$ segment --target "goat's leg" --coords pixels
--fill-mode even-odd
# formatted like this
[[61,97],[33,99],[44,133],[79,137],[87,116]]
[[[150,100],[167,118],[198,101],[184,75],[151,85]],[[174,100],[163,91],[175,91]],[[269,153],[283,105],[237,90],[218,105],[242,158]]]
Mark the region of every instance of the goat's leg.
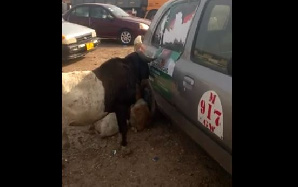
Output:
[[128,112],[128,107],[123,105],[121,105],[116,107],[116,114],[119,130],[120,134],[121,132],[122,138],[121,145],[124,146],[128,145],[127,144],[127,124],[126,120],[127,122]]

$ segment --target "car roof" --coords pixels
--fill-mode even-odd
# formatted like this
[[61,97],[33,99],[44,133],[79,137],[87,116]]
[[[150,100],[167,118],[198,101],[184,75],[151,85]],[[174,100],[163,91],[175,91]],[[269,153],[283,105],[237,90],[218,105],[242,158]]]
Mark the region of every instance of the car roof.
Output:
[[107,6],[113,6],[117,7],[117,6],[112,4],[106,3],[80,3],[82,4],[78,4],[73,7],[75,7],[85,5],[94,5]]

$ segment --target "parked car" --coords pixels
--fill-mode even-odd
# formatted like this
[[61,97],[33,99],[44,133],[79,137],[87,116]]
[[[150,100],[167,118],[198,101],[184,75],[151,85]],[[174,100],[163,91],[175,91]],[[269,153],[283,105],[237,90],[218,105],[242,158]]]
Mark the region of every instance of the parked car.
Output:
[[89,28],[81,25],[71,23],[66,21],[62,18],[62,58],[63,60],[67,60],[76,58],[84,56],[86,53],[92,50],[100,44],[100,38],[96,37],[96,33],[95,30]]
[[142,44],[139,50],[149,57],[157,59],[149,64],[150,72],[150,76],[149,80],[152,96],[149,103],[153,113],[158,109],[164,114],[168,116],[195,141],[230,174],[232,173],[232,0],[170,0],[161,7],[154,17],[148,31],[143,38]]
[[126,45],[131,44],[136,36],[140,35],[144,35],[148,29],[151,22],[149,20],[132,16],[127,13],[123,10],[115,5],[98,3],[82,3],[84,4],[77,5],[72,8],[64,14],[63,18],[68,21],[74,23],[86,26],[90,28],[95,29],[98,37],[102,38],[119,39],[121,43]]

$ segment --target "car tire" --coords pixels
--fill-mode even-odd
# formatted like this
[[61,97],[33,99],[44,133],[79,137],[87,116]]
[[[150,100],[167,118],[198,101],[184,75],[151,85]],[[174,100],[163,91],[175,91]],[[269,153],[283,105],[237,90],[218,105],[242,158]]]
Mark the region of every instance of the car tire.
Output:
[[157,114],[158,113],[156,101],[152,92],[151,93],[151,101],[150,112],[153,119]]
[[120,32],[119,39],[121,44],[126,45],[130,45],[132,44],[134,39],[133,36],[129,30],[123,30]]
[[143,98],[147,103],[149,107],[150,115],[151,113],[151,118],[155,118],[159,112],[157,106],[154,94],[149,82],[148,83],[149,87],[148,85],[145,89],[144,87],[143,94],[144,92]]

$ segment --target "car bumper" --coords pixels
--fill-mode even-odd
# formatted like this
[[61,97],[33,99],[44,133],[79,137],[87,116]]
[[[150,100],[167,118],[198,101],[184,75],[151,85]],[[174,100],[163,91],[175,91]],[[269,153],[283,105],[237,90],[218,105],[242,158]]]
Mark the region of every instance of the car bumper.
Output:
[[[100,38],[96,37],[95,37],[88,40],[83,41],[79,43],[71,44],[67,44],[69,45],[63,44],[62,47],[62,59],[64,60],[68,60],[78,58],[83,56],[89,52],[95,49],[101,42],[100,43]],[[93,48],[88,50],[87,48],[87,44],[89,43],[93,43]]]

